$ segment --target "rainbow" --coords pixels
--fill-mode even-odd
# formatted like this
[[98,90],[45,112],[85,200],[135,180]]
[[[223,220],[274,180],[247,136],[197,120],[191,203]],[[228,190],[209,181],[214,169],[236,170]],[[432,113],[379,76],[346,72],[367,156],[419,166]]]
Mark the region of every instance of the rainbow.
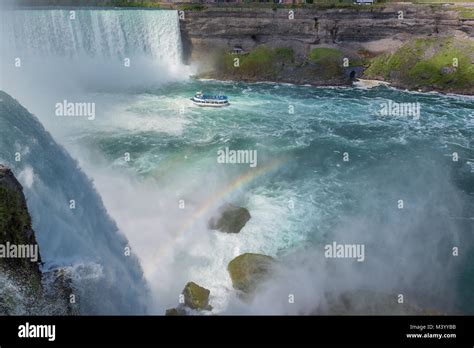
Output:
[[[284,157],[272,161],[263,166],[258,167],[250,170],[238,177],[230,183],[224,189],[217,192],[208,198],[181,226],[174,234],[174,238],[175,240],[185,233],[188,229],[194,225],[196,221],[197,221],[226,197],[230,195],[242,187],[264,175],[273,171],[279,168],[288,161],[288,157]],[[157,257],[163,254],[159,250],[157,253]]]

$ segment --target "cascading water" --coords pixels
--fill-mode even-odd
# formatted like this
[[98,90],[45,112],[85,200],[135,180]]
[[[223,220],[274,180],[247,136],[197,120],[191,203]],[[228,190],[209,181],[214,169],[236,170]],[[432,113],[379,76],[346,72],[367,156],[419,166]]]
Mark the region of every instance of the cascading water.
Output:
[[[0,24],[0,88],[20,99],[32,100],[70,97],[71,99],[84,92],[120,90],[156,85],[188,76],[187,70],[182,65],[182,49],[178,17],[176,11],[120,10],[45,10],[5,10],[0,12],[1,19]],[[36,111],[39,106],[34,105]]]
[[58,267],[67,267],[71,273],[83,313],[113,314],[118,313],[143,313],[147,294],[140,267],[135,257],[124,255],[128,242],[119,232],[116,225],[108,215],[91,181],[85,176],[76,163],[62,147],[58,145],[44,129],[37,119],[6,93],[0,91],[0,163],[8,165],[22,182],[42,255],[45,270]]
[[[177,14],[173,11],[77,10],[72,20],[70,10],[13,11],[2,18],[2,87],[28,106],[92,176],[108,210],[128,238],[143,267],[154,301],[148,308],[157,315],[176,304],[185,283],[192,280],[209,289],[214,313],[311,313],[325,293],[364,288],[389,293],[406,292],[414,302],[448,311],[474,312],[469,300],[474,285],[472,266],[473,148],[472,98],[411,93],[381,87],[371,90],[207,81],[188,81],[163,85],[187,75],[179,62],[181,49]],[[99,257],[100,246],[112,239],[94,232],[104,215],[97,202],[94,209],[83,203],[72,213],[66,203],[76,195],[80,202],[88,201],[90,190],[78,193],[79,188],[91,186],[71,161],[55,165],[58,149],[36,143],[35,133],[20,133],[40,126],[23,125],[7,112],[4,116],[10,126],[1,128],[0,156],[18,170],[33,212],[34,227],[70,231],[58,235],[60,239],[38,237],[47,262],[83,255],[87,260]],[[286,258],[288,266],[249,306],[236,298],[226,267],[231,258],[248,251]],[[207,222],[217,207],[226,202],[247,206],[252,217],[240,233],[231,235],[209,230]],[[323,258],[323,244],[337,241],[367,244],[366,261],[337,263]],[[385,100],[421,102],[422,114],[419,120],[380,117],[376,111]],[[223,147],[258,150],[258,171],[244,165],[217,165],[216,152]],[[64,100],[96,102],[96,120],[55,117],[54,104]],[[224,92],[234,103],[225,110],[208,110],[190,106],[189,96],[199,89]],[[27,153],[30,165],[12,162],[12,152]],[[458,244],[465,248],[460,258],[452,258],[449,253]],[[453,163],[449,155],[457,151],[462,160]],[[296,303],[288,305],[288,294],[295,294]],[[401,198],[407,206],[403,211],[396,204]],[[343,162],[342,153],[350,153],[350,162]],[[294,115],[287,112],[289,104],[295,107]],[[123,277],[123,287],[134,283]],[[83,213],[81,221],[75,220],[77,212]],[[179,209],[180,200],[184,200],[186,209]],[[124,161],[124,153],[130,153],[130,161]],[[15,67],[16,58],[21,59],[21,66]],[[117,256],[118,265],[126,261]]]
[[[43,9],[38,10],[5,10],[0,12],[0,88],[8,92],[36,114],[57,139],[64,143],[70,141],[62,130],[69,127],[76,128],[81,119],[59,118],[55,115],[55,105],[64,101],[84,101],[97,104],[96,108],[99,120],[103,112],[101,98],[96,95],[96,91],[126,90],[158,85],[188,76],[181,62],[181,42],[177,11],[119,10],[82,10]],[[82,173],[75,162],[44,131],[40,124],[4,93],[2,100],[0,160],[11,167],[24,185],[46,268],[68,266],[80,287],[81,308],[84,313],[143,313],[147,295],[139,266],[135,257],[125,257],[123,252],[128,242],[117,232],[117,227],[109,217],[91,183]],[[17,152],[24,153],[23,161],[15,162],[13,156]],[[70,200],[76,200],[77,209],[68,209]]]
[[181,60],[181,41],[177,13],[173,11],[119,10],[35,10],[29,11],[17,10],[3,12],[1,28],[3,41],[2,52],[10,58],[39,56],[44,57],[59,57],[78,58],[89,57],[99,60],[120,60],[144,55],[167,64],[178,64]]

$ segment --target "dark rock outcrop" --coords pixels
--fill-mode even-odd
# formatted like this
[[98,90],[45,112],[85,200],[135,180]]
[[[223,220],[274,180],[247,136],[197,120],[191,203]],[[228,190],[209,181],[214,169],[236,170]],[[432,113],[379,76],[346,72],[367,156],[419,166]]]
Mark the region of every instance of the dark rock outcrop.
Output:
[[17,180],[10,169],[0,164],[0,244],[3,248],[8,246],[36,248],[36,260],[23,257],[0,257],[0,314],[32,314],[69,315],[78,313],[77,307],[70,303],[70,297],[73,292],[72,280],[63,269],[52,270],[45,273],[41,272],[41,257],[24,195],[22,186]]
[[182,294],[184,298],[184,302],[174,308],[167,309],[165,313],[166,316],[179,316],[188,314],[189,310],[200,311],[204,310],[207,311],[211,311],[212,307],[209,303],[210,290],[200,286],[193,282],[188,282],[183,289]]
[[[268,81],[325,86],[349,85],[356,77],[375,78],[363,73],[372,63],[371,59],[391,54],[409,42],[419,38],[423,40],[453,38],[471,40],[474,36],[474,20],[469,16],[473,9],[469,4],[455,5],[446,4],[442,6],[425,4],[395,3],[385,3],[375,7],[345,7],[337,8],[320,5],[294,9],[286,8],[263,8],[213,7],[200,11],[186,11],[185,17],[180,22],[186,61],[199,67],[197,77],[251,82]],[[464,74],[459,78],[453,74],[446,68],[440,73],[443,78],[441,86],[434,86],[430,82],[432,72],[429,66],[419,70],[427,76],[416,87],[389,72],[384,79],[397,87],[411,89],[434,90],[466,94],[472,94],[472,88],[456,85],[453,81],[465,79]],[[281,64],[281,60],[266,58],[262,63],[258,59],[263,55],[255,53],[263,48],[270,50],[284,49],[293,52],[291,63]],[[333,60],[332,64],[312,62],[310,58],[313,49],[339,49],[341,57]],[[249,55],[230,54],[235,47],[240,48]],[[466,59],[463,65],[466,71],[470,69]],[[239,61],[236,67],[234,59]]]
[[166,316],[176,316],[183,315],[183,313],[177,308],[169,308],[171,309],[167,309],[165,313]]
[[[146,314],[146,304],[149,293],[137,255],[133,253],[125,256],[125,248],[130,244],[108,213],[101,198],[90,179],[84,173],[77,162],[53,138],[44,128],[37,118],[7,93],[0,91],[0,125],[2,133],[0,137],[0,157],[10,161],[11,168],[14,173],[25,172],[25,179],[33,179],[30,186],[24,188],[36,232],[36,238],[41,248],[42,259],[47,261],[49,266],[74,266],[71,270],[74,274],[73,280],[80,292],[80,310],[82,314],[116,315],[121,314]],[[88,277],[89,272],[101,272],[101,277]],[[21,156],[21,161],[16,162],[13,157],[18,152]],[[71,209],[70,201],[75,200],[76,209]],[[70,260],[74,264],[63,264],[64,260]]]
[[249,212],[246,208],[234,206],[234,205],[229,204],[220,209],[218,218],[212,218],[209,222],[209,228],[220,231],[230,233],[236,233],[240,232],[247,222],[250,220],[251,216]]
[[275,262],[273,258],[269,256],[259,254],[245,253],[233,259],[228,266],[228,271],[232,280],[233,287],[236,289],[248,294],[252,293],[258,286],[270,276],[272,268]]
[[[199,60],[217,48],[229,50],[237,46],[247,51],[263,44],[273,47],[291,47],[298,57],[307,56],[310,49],[316,45],[330,45],[342,43],[346,46],[353,44],[375,42],[380,40],[401,41],[411,37],[423,35],[454,35],[457,31],[474,37],[474,21],[462,20],[455,6],[434,7],[428,5],[400,4],[388,4],[375,8],[325,8],[321,7],[293,9],[295,18],[290,20],[289,13],[290,9],[250,8],[211,8],[201,11],[186,11],[184,19],[180,21],[182,31],[187,39],[185,45],[189,60]],[[403,19],[399,19],[399,11],[403,11]]]
[[196,310],[210,310],[213,308],[209,304],[209,298],[210,292],[208,289],[204,288],[193,282],[188,282],[182,292],[184,296],[185,305],[190,308]]
[[[23,247],[32,249],[36,247],[36,260],[23,257],[7,257],[7,255],[0,256],[0,272],[14,282],[19,291],[21,291],[27,300],[37,298],[42,296],[41,272],[40,268],[41,260],[39,249],[32,226],[31,219],[21,185],[17,180],[10,169],[0,164],[0,244],[5,253],[9,246],[16,248]],[[0,300],[0,312],[8,313],[13,310],[12,306],[19,305],[16,303],[5,303],[7,296],[5,293]],[[28,303],[24,304],[28,307]]]

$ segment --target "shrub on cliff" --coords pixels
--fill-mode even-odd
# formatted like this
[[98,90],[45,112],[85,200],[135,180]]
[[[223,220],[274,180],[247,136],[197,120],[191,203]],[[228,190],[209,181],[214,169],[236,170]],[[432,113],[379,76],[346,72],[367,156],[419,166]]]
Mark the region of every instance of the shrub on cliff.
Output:
[[310,51],[308,58],[309,62],[315,65],[320,69],[315,73],[321,74],[323,78],[329,79],[341,76],[343,74],[342,63],[343,54],[339,49],[333,48],[315,48]]
[[283,48],[276,48],[275,51],[276,57],[278,61],[284,64],[289,64],[294,63],[294,54],[293,49],[289,48]]
[[[239,77],[248,78],[257,77],[270,78],[278,74],[282,67],[293,63],[294,59],[294,54],[292,48],[270,48],[266,46],[259,46],[245,55],[233,55],[229,53],[223,53],[223,57],[221,57],[223,63],[222,68],[226,74]],[[237,68],[234,64],[235,57],[239,59],[239,65]]]
[[99,6],[107,6],[128,7],[151,7],[156,8],[160,7],[160,5],[157,1],[137,0],[113,0],[109,1],[106,0],[102,1],[98,1],[96,4]]
[[310,51],[309,58],[312,61],[316,63],[322,63],[322,62],[338,60],[342,59],[342,53],[339,49],[331,48],[315,48]]
[[457,38],[421,38],[410,41],[393,53],[379,56],[373,59],[370,66],[365,73],[366,77],[386,80],[401,86],[412,89],[423,88],[472,93],[474,92],[474,43],[469,40],[456,39]]
[[207,8],[206,6],[201,4],[194,3],[192,4],[182,4],[178,6],[178,9],[185,11],[201,11],[206,9]]

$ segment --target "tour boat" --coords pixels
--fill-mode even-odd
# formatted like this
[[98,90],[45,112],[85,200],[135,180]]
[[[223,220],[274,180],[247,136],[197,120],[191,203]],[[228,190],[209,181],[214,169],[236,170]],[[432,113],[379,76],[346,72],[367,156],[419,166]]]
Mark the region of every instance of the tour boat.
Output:
[[197,106],[214,107],[221,107],[230,105],[227,96],[219,95],[216,96],[212,95],[205,95],[201,92],[197,92],[193,98],[191,98],[194,104],[199,105]]

